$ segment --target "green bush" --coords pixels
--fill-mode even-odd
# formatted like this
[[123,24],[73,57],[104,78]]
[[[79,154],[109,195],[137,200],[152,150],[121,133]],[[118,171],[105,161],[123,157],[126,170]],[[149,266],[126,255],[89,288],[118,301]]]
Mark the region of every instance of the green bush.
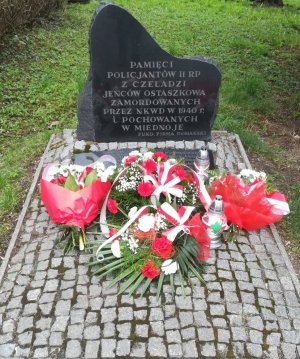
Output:
[[0,36],[7,32],[11,31],[16,28],[24,24],[31,22],[38,17],[47,15],[51,10],[60,7],[66,0],[0,0]]

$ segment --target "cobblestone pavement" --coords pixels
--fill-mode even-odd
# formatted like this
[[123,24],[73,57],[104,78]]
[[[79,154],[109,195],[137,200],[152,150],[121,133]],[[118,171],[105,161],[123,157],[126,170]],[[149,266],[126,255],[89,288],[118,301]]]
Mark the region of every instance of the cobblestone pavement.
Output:
[[[108,288],[110,279],[100,282],[97,278],[89,276],[88,255],[72,253],[64,257],[61,250],[54,244],[60,231],[49,219],[36,190],[32,197],[2,280],[0,296],[0,357],[41,358],[112,358],[116,357],[159,358],[278,358],[294,359],[300,357],[300,305],[292,270],[281,252],[270,228],[255,232],[240,234],[237,243],[225,244],[221,250],[212,251],[205,276],[206,287],[196,281],[193,289],[187,286],[185,298],[178,282],[175,299],[171,297],[169,285],[164,285],[162,297],[157,301],[152,287],[147,297],[116,296],[117,288]],[[235,172],[245,166],[235,136],[215,132],[214,139],[217,149],[217,165]],[[75,141],[71,130],[65,130],[63,135],[56,135],[44,160],[44,164],[55,161],[70,161]],[[182,142],[171,142],[159,143],[159,147],[182,147]],[[187,149],[201,144],[197,141],[184,143]],[[124,148],[127,144],[109,144],[110,149]],[[84,146],[82,142],[76,142],[76,147]],[[91,150],[98,150],[93,144]],[[131,144],[134,149],[138,144]]]

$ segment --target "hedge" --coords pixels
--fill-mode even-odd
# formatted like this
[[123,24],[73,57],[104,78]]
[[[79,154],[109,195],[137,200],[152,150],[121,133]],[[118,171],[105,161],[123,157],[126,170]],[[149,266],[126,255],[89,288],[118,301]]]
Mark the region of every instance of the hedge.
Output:
[[9,32],[22,25],[31,22],[38,17],[47,15],[50,11],[59,7],[67,0],[0,0],[0,36],[7,32]]

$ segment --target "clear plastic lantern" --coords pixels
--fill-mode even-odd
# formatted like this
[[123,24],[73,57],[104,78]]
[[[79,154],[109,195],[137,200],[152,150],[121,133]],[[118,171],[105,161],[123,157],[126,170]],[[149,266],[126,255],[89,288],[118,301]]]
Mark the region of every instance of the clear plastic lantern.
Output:
[[214,249],[221,247],[222,245],[221,237],[224,230],[227,226],[227,220],[224,214],[224,207],[222,197],[223,196],[217,195],[202,218],[203,222],[207,227],[207,232],[211,240],[211,248]]
[[209,155],[206,146],[201,146],[201,147],[198,154],[197,155],[194,162],[194,166],[196,170],[197,173],[203,181],[206,181],[208,178],[208,173],[210,164]]

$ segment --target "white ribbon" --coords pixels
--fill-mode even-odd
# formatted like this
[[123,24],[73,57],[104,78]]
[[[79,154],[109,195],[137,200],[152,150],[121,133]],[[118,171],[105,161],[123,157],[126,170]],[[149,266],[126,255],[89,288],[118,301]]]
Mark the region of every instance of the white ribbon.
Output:
[[[149,205],[148,206],[144,206],[139,209],[126,223],[120,230],[110,237],[99,246],[97,250],[96,255],[97,259],[100,260],[99,256],[98,258],[99,253],[103,247],[112,242],[113,242],[113,240],[117,238],[127,230],[136,220],[145,209],[154,206]],[[102,211],[104,207],[106,212],[106,206],[104,202],[101,212],[103,212]]]
[[174,186],[179,183],[181,182],[181,180],[178,176],[173,178],[172,180],[166,183],[168,176],[172,166],[168,162],[164,162],[163,165],[164,166],[162,175],[160,183],[159,183],[154,176],[149,175],[145,175],[144,177],[144,181],[147,182],[151,182],[156,188],[152,195],[152,196],[156,196],[157,200],[162,192],[166,192],[168,196],[173,195],[176,197],[182,197],[183,193],[183,190],[179,188],[175,188]]
[[290,209],[288,204],[289,203],[285,202],[272,198],[266,198],[269,203],[273,206],[274,211],[278,212],[278,214],[283,215],[287,215],[290,213]]
[[185,223],[189,218],[191,214],[195,207],[191,206],[184,206],[185,210],[185,211],[182,217],[181,217],[175,209],[169,203],[165,202],[161,206],[162,211],[166,213],[167,215],[171,217],[177,222],[172,229],[166,231],[167,235],[167,239],[172,242],[173,242],[178,234],[182,231],[186,233],[190,233],[187,225],[186,227]]

